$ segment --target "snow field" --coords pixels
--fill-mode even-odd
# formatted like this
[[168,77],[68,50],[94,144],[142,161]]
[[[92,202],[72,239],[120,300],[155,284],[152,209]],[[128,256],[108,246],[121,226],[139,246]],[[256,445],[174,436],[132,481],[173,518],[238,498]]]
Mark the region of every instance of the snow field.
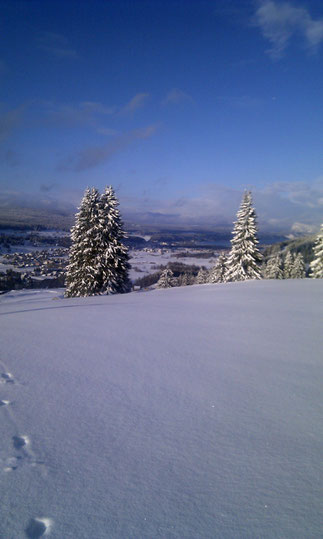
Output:
[[0,362],[0,400],[10,404],[0,406],[0,475],[2,484],[0,534],[4,539],[49,536],[53,538],[215,538],[321,538],[322,511],[321,502],[322,407],[321,400],[322,360],[322,302],[323,280],[254,281],[213,285],[202,285],[104,297],[62,299],[62,291],[24,291],[5,294],[0,299],[0,336],[2,344]]

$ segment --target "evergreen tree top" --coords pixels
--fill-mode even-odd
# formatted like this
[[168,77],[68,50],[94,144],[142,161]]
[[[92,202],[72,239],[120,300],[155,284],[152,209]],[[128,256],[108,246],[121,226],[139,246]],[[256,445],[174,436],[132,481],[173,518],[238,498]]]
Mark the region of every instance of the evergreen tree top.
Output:
[[251,279],[257,279],[261,278],[261,274],[259,265],[262,259],[262,256],[257,247],[258,242],[257,235],[256,213],[252,203],[252,196],[250,191],[245,191],[237,214],[237,219],[234,224],[233,235],[231,242],[232,247],[228,258],[227,265],[226,280],[233,281]]

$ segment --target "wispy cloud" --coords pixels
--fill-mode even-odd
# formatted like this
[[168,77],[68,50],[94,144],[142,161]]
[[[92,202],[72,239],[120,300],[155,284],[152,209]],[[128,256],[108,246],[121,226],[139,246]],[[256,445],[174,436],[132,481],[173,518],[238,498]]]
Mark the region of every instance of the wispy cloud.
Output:
[[74,59],[78,57],[76,50],[72,49],[69,45],[67,38],[63,35],[51,32],[42,32],[37,39],[38,47],[43,50],[54,56],[62,58],[70,59]]
[[[186,196],[162,201],[148,196],[144,199],[125,197],[122,203],[126,217],[141,222],[160,224],[165,223],[172,225],[195,225],[213,227],[224,227],[231,231],[241,199],[243,190],[231,188],[215,183],[200,185],[200,195],[193,197]],[[258,216],[260,232],[279,233],[311,233],[318,230],[322,218],[323,196],[323,177],[307,183],[297,182],[287,182],[273,183],[261,189],[252,188],[253,195],[256,211]]]
[[48,193],[54,189],[56,188],[57,184],[53,182],[54,183],[44,183],[40,185],[40,191],[43,192]]
[[220,102],[237,108],[244,109],[254,109],[264,105],[266,102],[265,98],[254,96],[242,95],[240,96],[218,96],[217,99]]
[[85,126],[91,127],[99,129],[103,127],[101,124],[102,119],[113,114],[116,108],[107,106],[99,102],[88,101],[74,104],[63,103],[56,103],[52,101],[43,101],[41,104],[40,110],[44,123],[51,126],[70,128]]
[[273,59],[278,59],[282,57],[291,40],[295,36],[301,36],[305,45],[311,52],[315,52],[323,40],[323,19],[314,20],[306,8],[293,6],[290,2],[278,2],[274,0],[260,0],[260,4],[253,18],[253,24],[260,28],[263,35],[271,44],[271,48],[266,51]]
[[80,104],[80,108],[90,113],[97,114],[109,115],[113,113],[115,111],[115,107],[108,107],[99,102],[87,101],[85,102],[81,102]]
[[144,128],[136,129],[118,136],[114,138],[111,142],[101,146],[94,146],[85,148],[76,154],[65,159],[59,164],[58,169],[61,170],[73,170],[77,172],[93,168],[105,163],[114,155],[138,140],[146,139],[152,136],[158,127],[158,125],[151,125]]
[[150,95],[149,93],[137,93],[120,111],[120,115],[125,115],[130,114],[134,112],[138,109],[142,107],[147,99]]
[[20,156],[17,151],[10,149],[8,149],[0,153],[0,162],[9,167],[15,167],[21,164],[21,160]]
[[11,135],[14,130],[21,122],[24,110],[25,110],[25,105],[21,106],[6,112],[2,113],[0,111],[0,142],[4,141]]
[[119,133],[116,129],[101,127],[99,128],[97,128],[97,132],[100,134],[107,136],[115,136],[119,134]]
[[[42,210],[48,212],[48,218],[51,212],[62,215],[73,215],[76,209],[74,204],[66,199],[66,194],[60,198],[46,194],[42,188],[40,193],[34,193],[9,190],[3,190],[0,194],[0,207],[1,211],[5,216],[5,210],[11,210],[11,216],[12,214],[12,210],[19,208],[28,208],[32,210]],[[75,199],[79,201],[79,192]],[[31,213],[31,217],[35,214]]]
[[163,106],[164,105],[173,104],[177,104],[183,102],[192,102],[193,98],[188,94],[181,90],[177,88],[172,88],[174,89],[170,90],[162,101]]
[[7,68],[6,64],[5,63],[1,58],[0,61],[0,74],[6,73],[5,72]]
[[323,176],[312,182],[275,182],[266,187],[263,192],[270,195],[276,195],[288,201],[294,205],[306,207],[311,209],[322,208],[323,186]]

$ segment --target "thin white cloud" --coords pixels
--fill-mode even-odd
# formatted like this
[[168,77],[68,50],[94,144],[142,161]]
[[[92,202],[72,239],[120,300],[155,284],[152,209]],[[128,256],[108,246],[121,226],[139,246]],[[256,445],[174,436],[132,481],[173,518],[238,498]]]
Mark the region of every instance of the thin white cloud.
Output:
[[72,49],[69,45],[67,38],[63,35],[51,32],[43,32],[39,34],[37,39],[38,47],[48,53],[57,57],[70,59],[74,59],[78,57],[76,50]]
[[282,57],[292,38],[300,35],[305,45],[311,52],[315,52],[323,40],[323,19],[314,20],[307,9],[302,7],[297,7],[288,2],[278,2],[274,0],[260,0],[260,4],[254,16],[253,23],[255,26],[259,27],[263,35],[271,44],[271,48],[266,51],[273,59],[278,59]]
[[4,113],[0,114],[0,142],[6,140],[12,133],[17,126],[21,123],[24,110],[25,110],[25,104],[19,107],[11,110]]
[[9,167],[15,167],[21,164],[21,157],[15,150],[9,149],[5,150],[0,152],[0,162],[5,165]]
[[133,113],[134,112],[138,109],[142,107],[147,99],[150,95],[149,93],[138,93],[120,110],[120,114],[124,115]]
[[40,103],[41,107],[41,113],[43,117],[43,121],[48,125],[52,125],[60,127],[74,128],[76,127],[85,126],[97,128],[105,127],[100,124],[105,116],[113,115],[115,107],[109,107],[101,103],[88,101],[74,104],[68,103],[58,103],[50,101],[44,101]]
[[172,88],[174,89],[170,90],[162,101],[163,106],[164,105],[173,104],[177,104],[183,102],[193,101],[192,97],[188,94],[181,90],[177,88]]
[[[125,215],[141,222],[161,224],[165,223],[175,225],[195,225],[213,227],[223,227],[230,230],[240,204],[243,189],[235,189],[214,183],[201,185],[200,195],[195,197],[184,196],[180,198],[159,201],[156,197],[136,198],[124,198]],[[305,183],[297,182],[287,182],[273,183],[262,189],[251,188],[259,223],[259,232],[280,233],[311,233],[317,231],[322,220],[322,208],[320,201],[323,191],[323,181],[320,177],[317,181]]]
[[274,182],[265,188],[262,192],[265,194],[278,196],[289,201],[291,204],[311,208],[319,208],[320,204],[320,200],[323,195],[323,177],[321,177],[312,182]]
[[306,223],[294,222],[292,226],[291,227],[291,232],[297,234],[302,234],[306,235],[315,233],[317,231],[317,227],[314,225],[310,225]]
[[85,102],[81,102],[80,104],[80,108],[89,112],[90,113],[108,115],[113,114],[115,110],[115,107],[108,107],[98,102],[87,101]]
[[119,133],[116,129],[101,127],[96,129],[97,133],[102,134],[100,135],[111,136],[115,136],[119,134]]
[[59,164],[58,169],[62,171],[69,170],[73,170],[78,172],[94,168],[107,162],[110,158],[138,140],[150,138],[155,132],[159,125],[154,124],[143,128],[136,129],[118,136],[104,145],[98,146],[93,146],[85,148],[79,152],[65,159]]
[[7,68],[7,67],[5,63],[1,58],[0,61],[0,75],[4,73],[5,73],[5,72]]
[[253,109],[258,108],[266,104],[266,100],[262,97],[243,95],[241,96],[218,96],[217,99],[220,102],[237,108],[248,109]]

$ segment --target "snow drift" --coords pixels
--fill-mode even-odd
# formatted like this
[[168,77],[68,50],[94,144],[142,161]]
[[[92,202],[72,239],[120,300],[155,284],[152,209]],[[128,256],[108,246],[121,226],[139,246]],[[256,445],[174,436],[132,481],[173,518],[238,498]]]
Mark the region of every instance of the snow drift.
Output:
[[0,446],[1,506],[0,535],[3,539],[49,536],[53,538],[234,538],[321,538],[320,474],[322,443],[321,403],[322,357],[322,304],[323,280],[262,281],[196,286],[104,297],[63,299],[60,291],[25,291],[8,293],[0,298],[1,341],[0,374]]

